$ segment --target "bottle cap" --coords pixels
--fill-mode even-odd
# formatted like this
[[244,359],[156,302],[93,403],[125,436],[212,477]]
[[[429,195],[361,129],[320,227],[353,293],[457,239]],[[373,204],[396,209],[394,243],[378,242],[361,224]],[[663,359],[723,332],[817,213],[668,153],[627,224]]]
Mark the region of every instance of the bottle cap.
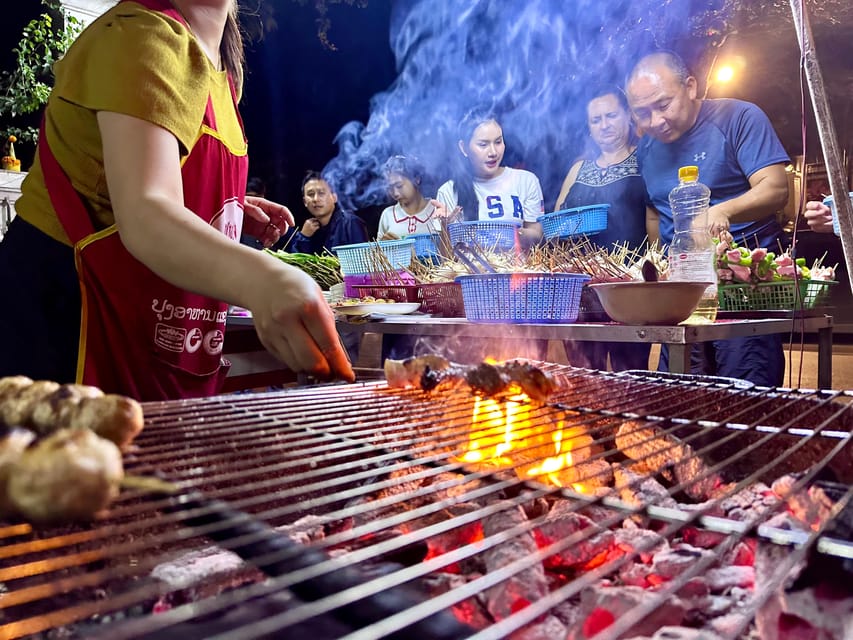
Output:
[[698,181],[698,173],[699,171],[698,166],[684,166],[679,169],[678,175],[679,181]]

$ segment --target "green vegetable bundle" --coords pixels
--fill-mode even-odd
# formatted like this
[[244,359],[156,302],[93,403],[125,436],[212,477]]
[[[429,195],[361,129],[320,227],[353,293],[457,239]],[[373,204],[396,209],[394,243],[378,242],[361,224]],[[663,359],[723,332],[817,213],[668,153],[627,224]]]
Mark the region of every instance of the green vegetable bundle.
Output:
[[264,249],[267,253],[292,266],[299,268],[313,278],[323,290],[328,290],[333,285],[343,282],[339,259],[331,254],[323,255],[296,253],[290,253],[283,251],[275,251]]

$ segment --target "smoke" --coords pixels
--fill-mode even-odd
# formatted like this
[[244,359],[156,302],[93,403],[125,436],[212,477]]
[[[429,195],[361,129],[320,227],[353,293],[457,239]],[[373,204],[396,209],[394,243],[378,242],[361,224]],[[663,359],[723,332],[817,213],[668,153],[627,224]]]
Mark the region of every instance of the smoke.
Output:
[[698,17],[715,10],[719,19],[720,0],[460,0],[397,0],[392,11],[390,42],[399,75],[389,89],[372,97],[368,123],[349,122],[337,135],[338,154],[324,169],[336,186],[342,207],[352,210],[387,201],[380,167],[393,154],[417,155],[437,185],[447,179],[447,169],[456,152],[455,128],[462,115],[474,106],[492,106],[499,115],[507,144],[505,164],[522,166],[536,173],[542,183],[547,207],[552,205],[563,177],[583,147],[585,137],[585,95],[595,84],[608,83],[619,84],[639,56],[656,48],[674,48],[691,63],[706,42],[690,36],[703,30]]

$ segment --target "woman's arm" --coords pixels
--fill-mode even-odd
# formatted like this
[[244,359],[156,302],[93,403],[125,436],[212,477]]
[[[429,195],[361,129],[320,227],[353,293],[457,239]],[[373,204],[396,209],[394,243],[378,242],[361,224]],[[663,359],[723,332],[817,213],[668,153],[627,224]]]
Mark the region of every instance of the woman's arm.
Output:
[[560,191],[554,206],[554,211],[559,210],[566,198],[571,188],[575,182],[580,169],[582,165],[582,161],[577,161],[570,169],[564,180]]
[[324,300],[318,286],[309,276],[263,253],[228,239],[183,206],[183,192],[178,141],[168,131],[141,119],[110,112],[98,112],[98,122],[102,138],[106,178],[117,226],[122,242],[130,253],[163,279],[176,286],[250,309],[262,344],[295,371],[309,371],[322,375],[336,375],[351,380],[355,377],[335,330],[333,313]]

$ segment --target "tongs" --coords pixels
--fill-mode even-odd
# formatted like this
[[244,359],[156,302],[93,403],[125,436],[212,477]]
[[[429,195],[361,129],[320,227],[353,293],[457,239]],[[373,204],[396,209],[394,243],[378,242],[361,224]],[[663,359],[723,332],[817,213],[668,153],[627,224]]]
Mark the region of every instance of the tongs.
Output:
[[[457,242],[453,248],[453,253],[469,270],[473,274],[479,275],[489,273],[495,274],[496,271],[484,256],[480,253],[479,249],[468,245],[463,242]],[[479,266],[473,263],[478,262]]]

